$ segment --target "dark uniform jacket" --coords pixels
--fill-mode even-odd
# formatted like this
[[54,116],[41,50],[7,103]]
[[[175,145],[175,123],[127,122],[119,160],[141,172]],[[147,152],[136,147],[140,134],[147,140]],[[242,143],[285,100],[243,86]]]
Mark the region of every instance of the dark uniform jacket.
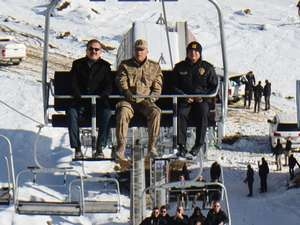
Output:
[[173,72],[174,74],[172,82],[173,90],[177,94],[208,94],[212,93],[215,89],[218,83],[218,79],[216,75],[214,67],[209,63],[205,61],[200,60],[194,64],[193,64],[187,59],[184,60],[175,65]]
[[222,221],[224,224],[227,223],[229,221],[227,216],[224,211],[220,210],[219,213],[215,213],[212,209],[208,212],[206,220],[205,225],[219,225]]
[[263,89],[263,95],[266,96],[270,96],[271,94],[271,83],[267,83],[267,85],[266,83]]
[[94,95],[107,96],[111,93],[112,89],[112,77],[110,65],[108,62],[102,59],[97,60],[90,68],[88,64],[89,59],[86,57],[75,60],[73,63],[71,68],[72,84],[72,93],[75,98],[80,98],[80,95]]

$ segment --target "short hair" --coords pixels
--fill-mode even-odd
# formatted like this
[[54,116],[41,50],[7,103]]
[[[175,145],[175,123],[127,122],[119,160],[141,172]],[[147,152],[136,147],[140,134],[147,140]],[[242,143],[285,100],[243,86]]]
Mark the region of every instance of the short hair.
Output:
[[166,205],[162,205],[160,208],[160,210],[165,209],[167,209]]
[[92,39],[88,41],[86,47],[88,48],[91,44],[96,43],[98,43],[101,47],[101,44],[99,40],[95,39]]

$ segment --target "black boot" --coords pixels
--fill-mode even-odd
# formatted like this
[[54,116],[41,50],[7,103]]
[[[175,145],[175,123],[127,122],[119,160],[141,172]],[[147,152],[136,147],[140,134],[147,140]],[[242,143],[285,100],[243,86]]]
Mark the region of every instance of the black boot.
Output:
[[76,147],[75,150],[75,159],[83,159],[84,158],[83,154],[81,150],[81,147]]
[[195,157],[196,156],[197,156],[200,150],[202,145],[198,144],[195,144],[192,148],[190,152],[191,155]]
[[187,152],[187,151],[184,145],[179,145],[178,148],[178,152],[176,154],[177,157],[185,157]]
[[92,157],[94,158],[98,158],[99,159],[104,158],[104,153],[103,155],[102,147],[98,147],[100,148],[97,148],[96,152],[93,153]]

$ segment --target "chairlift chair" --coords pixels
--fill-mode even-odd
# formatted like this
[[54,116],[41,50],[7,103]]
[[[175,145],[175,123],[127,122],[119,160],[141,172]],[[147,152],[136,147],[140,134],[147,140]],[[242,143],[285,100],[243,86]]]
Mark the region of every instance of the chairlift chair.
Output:
[[[23,170],[18,173],[16,179],[16,186],[14,198],[15,210],[17,214],[32,215],[48,215],[71,216],[79,216],[83,214],[84,210],[83,191],[83,183],[81,175],[75,170],[67,168],[63,169],[55,168],[28,168],[30,169]],[[68,193],[68,189],[67,182],[70,180],[78,179],[79,176],[79,184],[78,188],[80,193],[79,198],[74,200],[67,197],[64,199],[57,199],[56,193],[55,189],[62,188]],[[42,184],[39,184],[39,179],[38,175],[42,174],[52,174],[53,176],[62,180],[62,184],[58,185],[47,185],[50,189],[43,188]],[[44,199],[40,196],[31,196],[25,200],[23,195],[29,194],[22,192],[22,197],[20,188],[31,188],[35,190],[30,193],[38,193],[49,198],[51,197],[56,199],[51,201]],[[26,180],[27,177],[27,182],[22,183],[22,179]],[[29,183],[28,177],[33,178]],[[51,189],[53,193],[49,193]]]
[[[84,213],[116,213],[120,212],[120,191],[119,184],[118,180],[113,178],[101,177],[96,178],[97,177],[83,178],[84,194],[83,198],[84,206]],[[76,191],[80,184],[80,179],[72,181],[69,186],[69,200],[76,198],[77,195]],[[106,197],[106,200],[102,199]],[[75,194],[76,196],[71,196]]]
[[2,183],[1,181],[0,188],[0,205],[9,205],[11,201],[11,199],[14,193],[15,184],[14,165],[12,150],[11,142],[10,141],[6,136],[2,135],[0,135],[0,138],[5,140],[7,143],[9,147],[9,158],[6,156],[2,157],[5,161],[6,168],[7,174],[7,183]]

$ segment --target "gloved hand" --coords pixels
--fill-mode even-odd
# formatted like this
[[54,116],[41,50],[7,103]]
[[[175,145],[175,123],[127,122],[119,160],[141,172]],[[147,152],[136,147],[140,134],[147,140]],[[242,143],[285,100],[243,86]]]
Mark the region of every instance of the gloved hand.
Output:
[[134,102],[135,100],[135,99],[131,91],[127,89],[128,90],[124,90],[124,93],[123,91],[126,100],[129,101]]

